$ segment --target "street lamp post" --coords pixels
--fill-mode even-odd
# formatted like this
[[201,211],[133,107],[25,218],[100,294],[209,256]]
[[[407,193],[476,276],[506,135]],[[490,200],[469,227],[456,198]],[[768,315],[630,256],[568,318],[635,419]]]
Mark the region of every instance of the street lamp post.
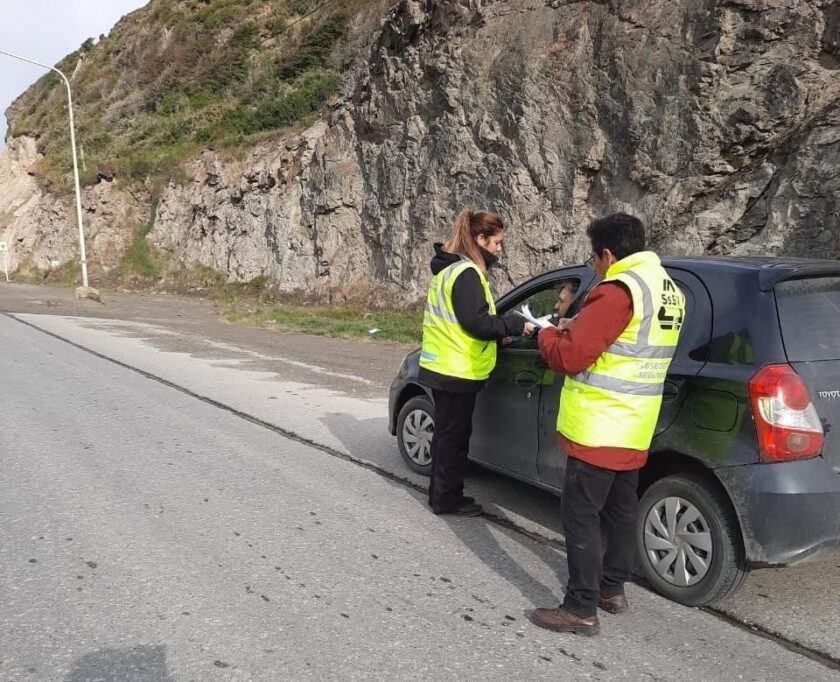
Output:
[[1,54],[51,70],[57,73],[63,80],[67,90],[71,146],[75,186],[76,209],[79,232],[80,256],[83,285],[87,290],[88,284],[87,263],[82,215],[80,185],[77,160],[71,88],[68,79],[62,71],[55,67],[0,49]]

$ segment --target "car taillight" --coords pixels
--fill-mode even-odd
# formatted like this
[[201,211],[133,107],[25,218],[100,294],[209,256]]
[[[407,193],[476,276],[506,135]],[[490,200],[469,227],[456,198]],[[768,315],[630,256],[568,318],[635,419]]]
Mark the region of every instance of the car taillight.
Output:
[[748,387],[758,438],[761,462],[774,462],[813,457],[822,451],[824,436],[822,425],[805,383],[789,365],[765,365],[749,380]]

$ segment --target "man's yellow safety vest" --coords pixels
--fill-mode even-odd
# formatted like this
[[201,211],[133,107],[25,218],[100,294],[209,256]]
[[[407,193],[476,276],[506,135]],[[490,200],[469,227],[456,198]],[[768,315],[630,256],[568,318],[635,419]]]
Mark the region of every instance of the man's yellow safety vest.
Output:
[[477,265],[470,260],[463,259],[441,270],[431,281],[424,316],[420,366],[445,376],[473,380],[486,380],[496,364],[497,347],[495,341],[478,339],[467,333],[456,318],[453,305],[452,292],[455,281],[460,274],[471,267],[478,273],[491,314],[495,314],[496,309],[486,276]]
[[607,272],[604,282],[617,281],[625,285],[632,295],[633,317],[616,341],[585,371],[566,377],[561,395],[556,429],[569,440],[582,445],[594,447],[613,447],[648,450],[653,437],[661,405],[664,381],[676,348],[685,315],[685,300],[683,294],[667,274],[655,253],[647,251],[633,254],[613,264]]

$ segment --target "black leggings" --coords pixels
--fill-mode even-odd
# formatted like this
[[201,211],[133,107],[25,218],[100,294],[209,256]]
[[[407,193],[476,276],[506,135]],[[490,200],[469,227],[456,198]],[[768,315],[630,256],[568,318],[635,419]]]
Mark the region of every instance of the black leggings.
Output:
[[468,459],[469,443],[472,431],[472,419],[477,393],[459,393],[434,389],[433,394],[435,406],[435,431],[431,446],[432,470],[429,492],[429,503],[435,513],[450,511],[460,506],[463,502],[464,477],[468,468]]

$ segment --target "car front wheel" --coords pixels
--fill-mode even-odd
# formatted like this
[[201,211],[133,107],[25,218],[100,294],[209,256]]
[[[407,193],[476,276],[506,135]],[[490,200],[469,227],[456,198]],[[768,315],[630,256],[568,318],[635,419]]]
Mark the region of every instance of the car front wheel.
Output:
[[658,480],[647,489],[641,499],[636,532],[637,551],[643,574],[657,591],[674,601],[691,606],[709,605],[737,591],[746,576],[746,565],[738,522],[728,500],[719,488],[700,476],[689,474],[677,474]]
[[431,476],[431,445],[434,434],[434,407],[432,402],[426,395],[414,397],[408,400],[399,412],[397,423],[397,435],[398,445],[402,456],[408,466],[417,473],[427,476]]

